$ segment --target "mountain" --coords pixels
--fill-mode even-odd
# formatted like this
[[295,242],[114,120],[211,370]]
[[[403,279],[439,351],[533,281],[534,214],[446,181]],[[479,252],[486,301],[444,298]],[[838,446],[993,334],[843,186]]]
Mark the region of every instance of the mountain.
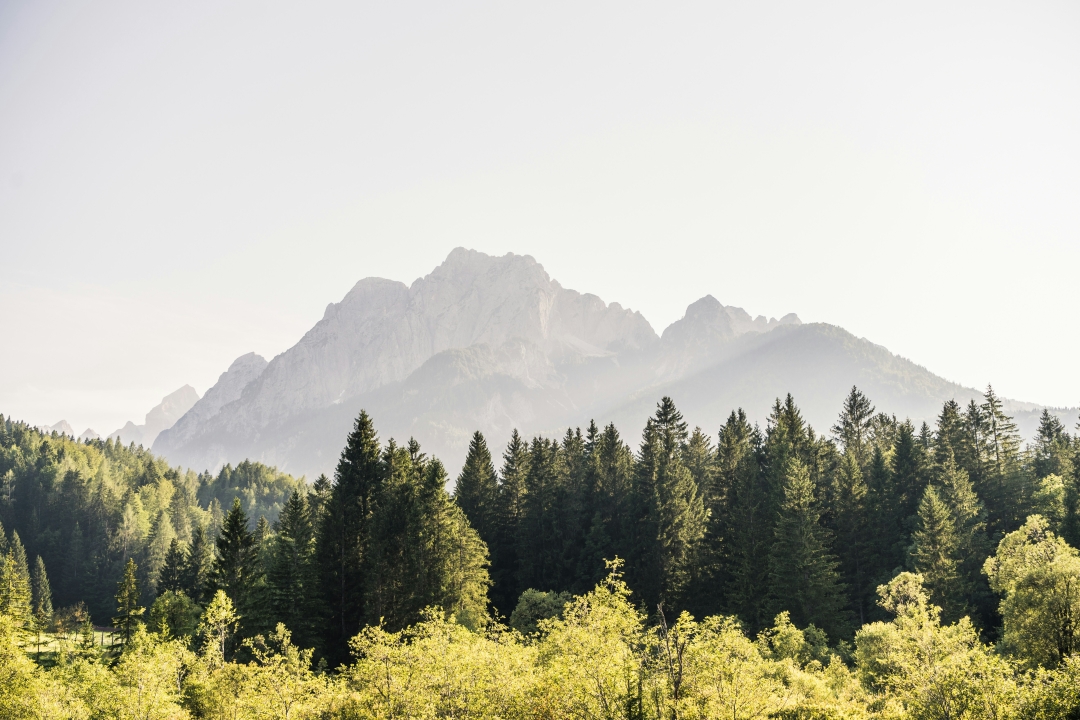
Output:
[[37,428],[46,434],[54,432],[74,437],[74,431],[71,425],[65,420],[60,420],[60,421],[51,426],[41,425]]
[[189,385],[185,385],[162,399],[161,403],[150,410],[145,417],[144,424],[138,426],[130,420],[121,428],[108,435],[110,439],[119,439],[124,442],[151,447],[160,433],[170,428],[200,400],[198,393]]
[[[362,279],[339,303],[331,303],[318,323],[296,345],[268,362],[253,353],[240,357],[173,427],[161,432],[152,448],[172,461],[195,469],[212,469],[250,457],[297,475],[331,472],[355,415],[364,408],[373,416],[383,439],[417,437],[425,451],[439,456],[453,472],[463,460],[472,431],[479,429],[499,448],[515,427],[525,434],[562,434],[567,426],[613,421],[632,443],[661,395],[671,395],[689,422],[714,434],[734,407],[743,407],[752,419],[763,423],[775,399],[791,391],[808,419],[820,432],[830,428],[851,385],[858,385],[884,411],[931,422],[947,398],[966,402],[982,393],[945,380],[876,344],[828,324],[804,324],[792,313],[778,320],[756,317],[707,295],[688,306],[686,314],[658,336],[642,314],[560,286],[532,257],[509,254],[498,258],[458,247],[433,272],[409,285],[379,278]],[[1041,407],[1011,403],[1023,428],[1029,430]]]

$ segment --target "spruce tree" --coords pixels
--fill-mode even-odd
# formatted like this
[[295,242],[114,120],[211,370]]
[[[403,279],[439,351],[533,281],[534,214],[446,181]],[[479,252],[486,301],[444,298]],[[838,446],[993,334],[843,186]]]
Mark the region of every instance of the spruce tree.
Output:
[[834,436],[845,451],[851,453],[855,459],[861,472],[865,470],[871,456],[870,441],[871,426],[875,410],[870,400],[854,385],[845,400],[839,419],[832,429]]
[[186,549],[177,538],[172,538],[161,570],[158,586],[158,595],[168,591],[187,593],[187,584],[186,580],[188,572],[189,557]]
[[377,435],[370,417],[363,410],[358,417],[342,451],[335,473],[334,483],[323,511],[323,518],[319,529],[318,554],[321,587],[329,618],[327,637],[327,651],[332,661],[343,661],[348,658],[347,641],[359,632],[367,611],[364,605],[368,554],[371,538],[371,520],[383,482],[383,469]]
[[909,549],[909,564],[914,571],[922,574],[925,586],[930,593],[931,601],[943,609],[943,617],[948,622],[953,622],[963,615],[967,608],[958,567],[959,545],[955,522],[950,509],[933,486],[928,486],[925,491],[919,505],[917,526],[912,536],[912,543]]
[[682,601],[690,579],[698,545],[705,533],[706,511],[699,489],[684,461],[685,446],[688,438],[687,427],[670,397],[663,397],[655,414],[647,423],[639,451],[638,469],[634,491],[637,519],[635,545],[628,576],[649,607],[665,602],[670,607]]
[[214,555],[214,548],[208,538],[206,528],[200,524],[194,530],[186,564],[183,569],[181,590],[191,599],[197,603],[202,604],[209,600],[213,593],[209,592],[211,572],[213,567]]
[[35,560],[35,565],[32,575],[32,605],[33,627],[36,632],[37,660],[40,664],[40,653],[42,634],[49,629],[53,619],[54,610],[52,600],[52,593],[44,562],[39,554]]
[[282,510],[278,523],[278,531],[274,537],[272,558],[268,575],[274,617],[292,631],[297,643],[304,648],[320,643],[321,601],[318,590],[318,571],[315,559],[315,537],[309,506],[304,496],[295,490]]
[[7,543],[7,548],[0,562],[0,613],[11,617],[17,628],[27,628],[33,623],[33,611],[31,581],[26,563],[26,556],[17,533],[13,531],[11,541]]
[[792,622],[799,626],[813,624],[835,638],[847,635],[847,619],[843,610],[844,598],[837,560],[831,551],[828,531],[819,522],[821,513],[808,470],[798,459],[790,458],[784,473],[784,497],[776,523],[769,564],[770,598],[775,613],[789,610]]
[[133,559],[129,558],[125,566],[123,576],[119,583],[115,598],[116,600],[117,614],[113,619],[113,625],[123,632],[125,646],[139,622],[139,618],[144,614],[145,608],[139,605],[140,591],[137,576],[137,566]]
[[846,447],[835,475],[835,486],[834,490],[836,542],[842,575],[859,626],[867,622],[874,605],[875,586],[871,564],[873,557],[873,529],[870,523],[868,500],[868,490],[857,455]]
[[975,492],[966,472],[957,466],[950,454],[940,474],[941,496],[948,506],[956,527],[958,568],[965,605],[976,614],[975,621],[984,628],[989,627],[996,621],[995,599],[990,591],[986,576],[982,571],[984,562],[991,552],[991,545],[986,529],[986,516],[982,503]]
[[248,606],[252,589],[259,576],[258,558],[254,535],[248,529],[248,518],[241,505],[239,498],[235,498],[232,507],[226,515],[219,535],[215,542],[217,555],[210,572],[209,584],[212,590],[223,590],[242,615]]
[[51,586],[49,581],[44,562],[39,554],[36,558],[34,570],[32,574],[32,610],[36,624],[40,627],[47,627],[52,618],[54,611],[53,607]]
[[438,607],[457,616],[460,621],[475,628],[481,624],[486,613],[488,580],[486,548],[445,489],[446,472],[438,460],[429,460],[419,452],[419,445],[413,440],[403,449],[390,440],[383,453],[385,481],[372,520],[373,536],[370,548],[370,578],[364,604],[368,612],[367,623],[383,623],[388,629],[397,630],[418,621],[425,607]]
[[66,548],[62,570],[59,596],[62,603],[66,601],[71,601],[79,595],[82,565],[84,561],[83,554],[83,535],[80,523],[76,522],[71,530]]
[[454,497],[458,505],[462,509],[472,526],[486,543],[491,543],[494,539],[498,513],[497,507],[498,481],[491,455],[484,436],[477,430],[471,439],[465,463],[456,483]]
[[992,535],[999,536],[1014,530],[1022,524],[1030,507],[1033,488],[1021,465],[1020,448],[1021,440],[1017,427],[1011,418],[1004,413],[1002,403],[989,385],[982,406],[984,450],[986,461],[986,476],[984,480],[984,491],[990,514],[989,520]]
[[605,563],[618,557],[624,559],[628,556],[631,531],[630,493],[633,482],[634,466],[633,452],[622,439],[614,423],[609,423],[602,432],[595,429],[595,423],[589,428],[591,436],[587,475],[589,479],[585,512],[590,519],[578,573],[580,580],[590,586],[595,586],[607,573]]
[[523,514],[529,458],[529,446],[515,428],[503,456],[498,496],[498,516],[495,533],[496,539],[491,548],[494,589],[491,600],[502,616],[508,616],[515,607],[520,594],[524,589],[518,584],[518,544],[519,528]]
[[722,437],[720,444],[721,472],[730,478],[729,523],[729,540],[724,556],[726,582],[724,590],[725,611],[735,613],[752,633],[764,628],[772,618],[768,604],[769,567],[768,553],[773,541],[774,522],[772,489],[763,470],[764,442],[759,431],[748,427],[744,413],[732,414],[724,428],[724,435],[748,432],[747,445],[729,459],[728,438]]

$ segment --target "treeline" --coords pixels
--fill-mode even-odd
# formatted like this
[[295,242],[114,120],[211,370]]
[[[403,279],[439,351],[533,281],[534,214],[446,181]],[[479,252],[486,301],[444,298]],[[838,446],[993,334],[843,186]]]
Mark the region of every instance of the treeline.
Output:
[[626,558],[626,579],[645,609],[736,615],[752,633],[766,627],[779,612],[788,611],[798,626],[816,625],[835,640],[850,639],[858,626],[884,617],[874,590],[905,569],[923,573],[931,599],[951,622],[968,615],[987,639],[999,636],[998,600],[983,572],[984,562],[1004,536],[1020,527],[1028,515],[1041,512],[1055,532],[1074,545],[1078,542],[1076,456],[1080,447],[1056,418],[1044,412],[1036,441],[1027,449],[991,388],[981,404],[946,402],[933,428],[877,412],[869,399],[853,387],[830,434],[818,434],[804,420],[791,396],[776,402],[764,428],[751,425],[741,410],[732,413],[715,438],[689,428],[668,397],[648,421],[636,453],[612,425],[569,431],[559,440],[511,436],[497,472],[484,437],[477,432],[457,484],[456,498],[491,551],[494,607],[508,617],[525,589],[582,592],[599,580],[605,558]]
[[133,558],[139,569],[139,580],[147,599],[152,600],[160,582],[160,574],[174,539],[183,547],[212,544],[234,499],[239,499],[247,517],[275,522],[293,491],[305,492],[305,483],[258,463],[246,461],[235,467],[225,466],[217,475],[174,469],[142,447],[105,440],[79,441],[57,433],[43,434],[38,429],[0,416],[0,524],[16,534],[29,559],[40,557],[48,569],[57,608],[83,603],[102,622],[112,615],[115,590],[128,560]]

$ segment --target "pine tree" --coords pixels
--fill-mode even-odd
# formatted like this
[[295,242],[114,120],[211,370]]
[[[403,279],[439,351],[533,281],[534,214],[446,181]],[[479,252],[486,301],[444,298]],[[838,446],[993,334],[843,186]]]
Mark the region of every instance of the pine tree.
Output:
[[18,628],[28,628],[33,622],[33,610],[31,580],[26,561],[26,555],[17,532],[13,531],[10,542],[6,543],[6,550],[0,562],[0,613],[9,616]]
[[1020,461],[1020,436],[1013,419],[1004,413],[1001,401],[989,385],[981,409],[983,443],[986,471],[982,493],[988,505],[991,534],[997,536],[1013,531],[1022,524],[1027,514],[1033,489],[1025,476]]
[[990,590],[983,568],[984,562],[991,552],[991,544],[986,531],[986,515],[982,504],[974,490],[966,472],[957,466],[950,454],[940,473],[941,497],[948,506],[956,528],[957,544],[958,570],[965,606],[976,614],[975,620],[983,627],[990,627],[996,620],[995,599]]
[[859,625],[866,623],[873,607],[875,585],[872,578],[873,538],[868,505],[868,490],[856,453],[845,449],[835,476],[835,486],[834,490],[836,541],[842,574]]
[[373,541],[370,550],[370,573],[369,592],[363,603],[369,612],[368,623],[382,622],[388,629],[396,630],[418,621],[424,608],[435,606],[455,615],[460,621],[475,628],[481,624],[486,614],[488,580],[486,548],[445,489],[445,471],[439,460],[427,460],[413,439],[406,448],[399,447],[391,441],[383,452],[385,482],[372,519]]
[[187,587],[186,577],[188,572],[189,557],[186,549],[176,537],[171,540],[160,574],[158,589],[159,594],[169,591],[186,593]]
[[329,499],[325,506],[319,531],[318,552],[321,586],[329,617],[327,650],[332,660],[342,661],[347,658],[347,641],[359,631],[368,610],[364,607],[365,588],[367,581],[365,570],[370,543],[371,519],[383,482],[383,470],[378,439],[371,418],[363,410],[356,421],[340,457]]
[[137,566],[133,559],[128,559],[122,579],[118,584],[116,596],[117,615],[113,619],[113,625],[123,632],[125,645],[129,640],[139,622],[139,618],[144,614],[145,608],[139,605],[140,593],[137,576]]
[[[775,517],[772,512],[773,500],[770,484],[763,471],[764,442],[758,430],[749,428],[744,413],[729,416],[720,444],[720,458],[721,474],[729,477],[730,493],[728,520],[730,541],[724,554],[725,572],[728,578],[724,591],[725,609],[736,614],[752,633],[764,628],[772,618],[767,607],[769,576],[768,551],[772,544]],[[745,447],[733,453],[727,446],[744,432],[748,433]]]
[[309,506],[304,496],[295,490],[282,510],[278,523],[278,531],[274,537],[272,557],[268,575],[274,617],[292,631],[299,645],[306,647],[321,643],[318,633],[323,615],[318,590],[318,571],[315,558],[315,537]]
[[845,451],[851,453],[859,466],[860,472],[864,471],[871,458],[870,435],[875,409],[869,399],[854,385],[844,403],[838,422],[832,429],[834,435]]
[[67,547],[67,553],[64,558],[63,573],[60,577],[59,598],[62,603],[66,600],[72,600],[79,596],[79,585],[82,580],[82,568],[84,560],[83,555],[82,526],[77,521],[71,532]]
[[634,495],[638,521],[632,568],[633,583],[650,608],[660,603],[673,604],[684,600],[684,593],[689,582],[698,544],[704,536],[707,516],[700,491],[684,461],[685,446],[688,438],[686,425],[670,397],[664,397],[658,405],[656,413],[647,423],[641,443]]
[[51,625],[54,613],[51,588],[43,559],[38,555],[35,562],[35,566],[32,575],[32,588],[31,586],[33,626],[36,632],[37,648],[37,659],[40,663],[40,652],[42,635]]
[[515,607],[522,588],[518,585],[518,538],[526,491],[526,476],[528,472],[529,446],[515,429],[504,453],[498,495],[498,517],[496,529],[496,539],[491,548],[492,560],[492,577],[494,581],[493,603],[500,613],[507,617]]
[[215,542],[217,555],[210,572],[209,585],[214,590],[222,590],[243,614],[249,603],[252,588],[259,576],[258,558],[254,535],[248,529],[248,518],[242,507],[239,498],[235,498],[232,507],[226,515],[219,535]]
[[784,497],[776,523],[770,557],[770,596],[775,613],[790,611],[792,622],[799,626],[814,624],[833,637],[841,637],[847,634],[847,619],[843,610],[844,600],[837,560],[830,550],[829,532],[819,523],[821,513],[818,501],[814,496],[814,486],[807,469],[798,459],[790,458],[784,474]]
[[498,491],[498,480],[485,437],[477,430],[473,435],[465,462],[456,484],[454,496],[458,505],[465,514],[472,526],[486,543],[490,543],[494,540],[498,511],[496,506]]
[[192,540],[186,563],[183,567],[181,590],[192,600],[200,604],[204,603],[212,594],[209,590],[214,558],[214,547],[208,540],[206,528],[198,524],[192,534]]
[[590,448],[588,456],[586,517],[591,518],[581,557],[578,577],[589,586],[595,586],[606,574],[606,561],[628,557],[630,538],[630,493],[633,481],[634,467],[633,452],[622,440],[614,424],[610,422],[601,433],[592,423],[590,427]]
[[925,587],[930,591],[931,601],[943,609],[943,615],[949,623],[957,620],[967,609],[958,567],[958,541],[955,522],[950,509],[933,486],[928,486],[919,505],[917,526],[912,536],[912,544],[909,549],[909,563],[914,571],[923,575]]
[[51,620],[53,613],[52,592],[44,562],[39,554],[36,558],[34,570],[32,576],[32,611],[36,622],[39,627],[46,627]]

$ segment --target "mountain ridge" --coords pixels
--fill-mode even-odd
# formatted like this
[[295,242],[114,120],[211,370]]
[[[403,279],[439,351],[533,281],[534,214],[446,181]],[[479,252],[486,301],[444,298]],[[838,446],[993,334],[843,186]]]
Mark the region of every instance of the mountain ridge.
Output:
[[462,462],[471,432],[480,429],[497,448],[515,427],[526,435],[562,433],[567,426],[614,421],[629,440],[633,438],[661,395],[671,395],[690,423],[713,433],[735,407],[744,407],[752,419],[763,422],[775,398],[791,392],[814,427],[829,428],[849,387],[859,385],[883,410],[930,421],[948,398],[965,402],[980,395],[841,328],[823,323],[803,324],[794,313],[772,320],[721,303],[710,294],[690,304],[685,314],[658,335],[642,314],[591,294],[563,288],[532,256],[508,254],[498,257],[456,247],[436,269],[409,284],[378,278],[363,278],[337,303],[329,303],[321,319],[293,346],[268,362],[252,353],[239,357],[208,392],[170,429],[161,432],[152,448],[172,461],[198,469],[213,469],[251,457],[299,476],[331,472],[353,419],[362,407],[374,417],[382,435],[403,441],[413,435],[453,471]]

